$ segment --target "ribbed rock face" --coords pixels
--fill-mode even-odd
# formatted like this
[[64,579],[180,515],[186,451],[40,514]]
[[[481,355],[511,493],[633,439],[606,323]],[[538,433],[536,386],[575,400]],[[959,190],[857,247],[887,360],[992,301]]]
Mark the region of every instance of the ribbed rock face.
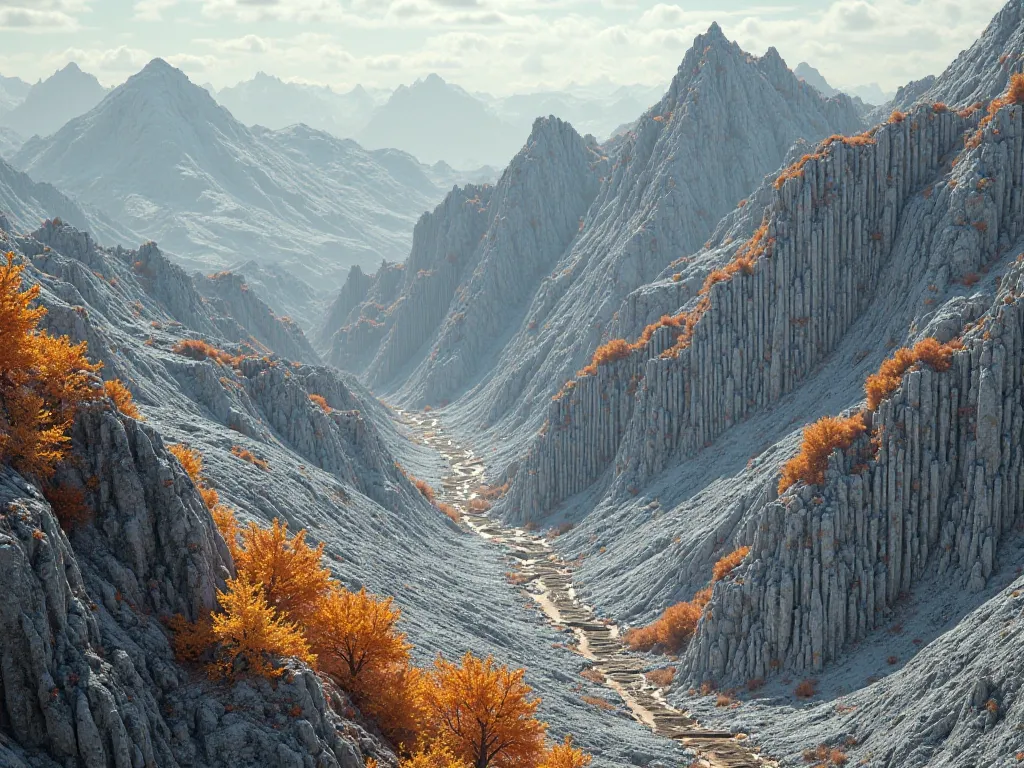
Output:
[[[871,423],[880,447],[872,459],[836,457],[824,487],[809,487],[766,505],[753,526],[752,555],[733,581],[719,585],[683,664],[690,679],[742,680],[765,677],[779,669],[799,674],[818,672],[881,624],[898,600],[929,574],[974,593],[983,589],[996,568],[1000,546],[1024,515],[1024,383],[1024,307],[1024,265],[1018,258],[1001,278],[993,305],[964,339],[965,349],[955,355],[950,371],[939,373],[926,369],[906,374],[900,389],[880,406]],[[1024,163],[1024,120],[1019,107],[1003,108],[983,133],[982,143],[959,158],[954,179],[969,187],[963,194],[946,186],[949,210],[936,224],[938,248],[954,271],[962,257],[974,264],[991,263],[1017,243],[1022,232],[1021,167]]]
[[389,263],[384,261],[372,276],[362,298],[348,309],[338,328],[334,328],[336,320],[347,304],[342,297],[346,295],[358,295],[358,279],[354,280],[352,286],[343,290],[332,306],[328,322],[322,327],[321,336],[329,334],[330,350],[328,354],[328,362],[346,371],[363,372],[380,348],[383,340],[389,329],[388,318],[405,285],[406,273],[404,263]]
[[370,289],[374,282],[374,277],[366,275],[358,265],[352,267],[341,290],[329,307],[326,318],[318,329],[316,338],[317,344],[321,347],[328,346],[332,338],[345,324],[353,310],[365,300]]
[[861,145],[832,144],[820,159],[807,161],[800,175],[775,189],[763,241],[772,256],[756,263],[751,273],[712,286],[709,306],[697,325],[690,346],[668,359],[660,357],[678,335],[668,326],[658,330],[647,345],[618,362],[598,367],[596,375],[580,377],[572,390],[548,405],[547,428],[532,446],[503,507],[522,521],[539,517],[563,499],[586,488],[614,463],[618,483],[636,487],[661,470],[673,452],[693,455],[747,415],[780,400],[829,355],[871,301],[889,260],[901,215],[915,193],[937,178],[969,122],[955,113],[922,107],[902,122],[883,126]]
[[368,373],[370,383],[389,382],[428,341],[431,351],[411,376],[426,402],[446,401],[459,392],[511,330],[523,326],[523,312],[541,282],[562,257],[565,248],[579,233],[582,220],[598,191],[598,178],[606,167],[597,146],[579,136],[570,125],[555,118],[538,119],[529,140],[494,188],[488,188],[474,198],[458,190],[448,199],[464,209],[459,218],[472,223],[460,244],[445,251],[441,246],[451,235],[449,216],[435,210],[436,229],[427,250],[415,248],[408,263],[403,297],[390,314],[392,326]]
[[310,363],[320,363],[319,357],[307,340],[303,332],[294,321],[287,317],[277,317],[262,299],[249,289],[244,276],[230,272],[223,272],[205,276],[197,273],[193,279],[199,292],[218,303],[216,309],[225,315],[232,317],[244,328],[249,331],[253,339],[287,359]]
[[[717,221],[781,164],[794,140],[858,131],[861,125],[848,98],[827,100],[796,79],[773,50],[758,60],[744,53],[715,27],[694,42],[665,98],[639,120],[636,130],[609,143],[588,159],[580,145],[543,138],[553,157],[521,152],[492,193],[462,193],[485,212],[468,242],[476,253],[462,279],[465,250],[454,249],[451,265],[434,258],[425,274],[419,274],[426,234],[462,232],[469,214],[449,202],[422,223],[415,239],[405,290],[390,317],[407,311],[416,322],[393,325],[367,375],[373,386],[398,390],[398,397],[417,404],[453,401],[473,386],[455,417],[467,431],[486,427],[494,435],[523,437],[540,426],[543,405],[596,347],[626,295],[656,277],[679,255],[694,252],[713,230]],[[542,179],[556,194],[539,190],[539,201],[527,196],[518,211],[512,205],[522,194],[520,178]],[[582,159],[595,166],[578,181],[565,171],[581,165]],[[593,175],[598,175],[596,197],[585,205]],[[538,212],[524,217],[522,207]],[[535,130],[556,133],[542,124]],[[517,283],[504,276],[519,273]]]
[[881,106],[875,116],[880,119],[894,108],[906,110],[914,104],[942,102],[952,107],[965,107],[978,102],[987,102],[1005,91],[1011,75],[1022,71],[1022,55],[1024,51],[1024,5],[1018,0],[1009,0],[973,45],[958,56],[942,74],[911,83],[899,89],[891,104]]

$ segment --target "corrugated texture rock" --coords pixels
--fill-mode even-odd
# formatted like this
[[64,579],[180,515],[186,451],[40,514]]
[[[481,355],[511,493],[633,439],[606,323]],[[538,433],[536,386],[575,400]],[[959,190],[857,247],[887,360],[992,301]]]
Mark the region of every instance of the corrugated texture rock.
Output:
[[937,373],[927,368],[906,374],[900,389],[873,414],[872,431],[879,436],[880,449],[872,459],[868,436],[861,439],[848,456],[833,455],[825,486],[800,488],[767,505],[752,528],[751,554],[732,580],[719,585],[682,664],[688,679],[727,681],[764,678],[778,670],[797,674],[818,672],[886,620],[890,608],[927,574],[942,577],[955,589],[981,590],[994,570],[1001,543],[1024,515],[1024,268],[1020,263],[1004,277],[997,301],[982,328],[969,333],[949,372]]
[[768,210],[766,239],[771,253],[756,264],[753,274],[718,283],[710,290],[710,307],[697,324],[691,346],[672,359],[659,357],[676,337],[670,328],[659,328],[649,344],[618,363],[600,366],[596,375],[579,377],[574,388],[548,406],[548,430],[534,442],[503,508],[523,520],[539,517],[560,501],[588,487],[615,461],[615,471],[636,486],[661,469],[671,452],[693,455],[752,411],[766,407],[791,390],[829,354],[871,300],[890,257],[903,209],[912,197],[941,176],[970,121],[952,112],[920,107],[902,122],[880,126],[869,143],[856,146],[835,142],[819,157],[806,162],[800,175],[780,185]]

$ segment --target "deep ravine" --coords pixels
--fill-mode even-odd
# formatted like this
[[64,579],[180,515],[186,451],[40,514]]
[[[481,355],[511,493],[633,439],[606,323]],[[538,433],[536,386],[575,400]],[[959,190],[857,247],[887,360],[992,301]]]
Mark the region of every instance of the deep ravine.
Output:
[[409,412],[395,409],[396,416],[423,444],[436,450],[447,462],[449,471],[438,494],[438,500],[456,507],[461,514],[463,524],[479,536],[503,545],[515,563],[516,580],[539,606],[547,619],[557,627],[571,629],[577,642],[572,649],[590,662],[590,668],[603,678],[603,685],[621,698],[634,718],[659,736],[675,740],[698,753],[696,765],[708,768],[764,768],[778,764],[759,753],[756,746],[745,743],[745,735],[706,729],[685,712],[675,709],[666,702],[663,690],[652,685],[643,674],[646,665],[643,657],[629,651],[621,639],[618,627],[609,620],[600,618],[577,597],[572,581],[573,566],[559,555],[544,537],[524,529],[507,527],[484,514],[471,511],[469,504],[481,484],[485,467],[481,458],[446,434],[439,418],[428,413]]

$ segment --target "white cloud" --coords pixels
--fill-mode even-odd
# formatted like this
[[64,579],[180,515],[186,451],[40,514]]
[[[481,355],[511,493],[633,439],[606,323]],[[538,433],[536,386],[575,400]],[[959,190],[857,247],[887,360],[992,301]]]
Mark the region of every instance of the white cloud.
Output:
[[95,73],[100,72],[122,74],[134,74],[153,58],[145,50],[137,49],[126,46],[119,46],[111,49],[92,49],[70,48],[62,52],[58,58],[64,61],[75,61],[83,70]]
[[63,12],[56,10],[40,10],[35,8],[13,7],[5,8],[0,6],[0,29],[39,31],[53,31],[59,29],[71,29],[77,26],[76,19]]
[[239,38],[217,42],[213,40],[214,44],[225,50],[259,54],[266,53],[270,48],[270,44],[263,38],[254,34],[250,34]]
[[134,5],[135,19],[141,21],[161,21],[163,18],[163,11],[178,5],[178,0],[137,0]]

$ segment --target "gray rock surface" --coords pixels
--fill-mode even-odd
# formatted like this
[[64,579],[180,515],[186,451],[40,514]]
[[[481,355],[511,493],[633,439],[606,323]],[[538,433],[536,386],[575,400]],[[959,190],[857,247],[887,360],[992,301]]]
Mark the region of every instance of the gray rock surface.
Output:
[[882,120],[893,109],[906,110],[916,103],[926,102],[930,103],[943,102],[952,107],[966,107],[979,102],[987,102],[1005,91],[1011,75],[1022,71],[1024,51],[1024,5],[1018,0],[1009,0],[974,44],[958,56],[941,75],[928,77],[901,87],[890,103],[880,107],[873,117]]
[[374,266],[382,256],[394,257],[407,252],[411,230],[418,216],[444,195],[425,169],[410,156],[392,152],[380,155],[301,125],[277,131],[247,128],[178,70],[158,59],[110,93],[91,111],[75,119],[49,138],[29,140],[13,158],[13,164],[37,179],[51,182],[181,256],[201,258],[209,271],[227,268],[242,259],[282,263],[310,284],[341,285],[346,268],[354,263]]

